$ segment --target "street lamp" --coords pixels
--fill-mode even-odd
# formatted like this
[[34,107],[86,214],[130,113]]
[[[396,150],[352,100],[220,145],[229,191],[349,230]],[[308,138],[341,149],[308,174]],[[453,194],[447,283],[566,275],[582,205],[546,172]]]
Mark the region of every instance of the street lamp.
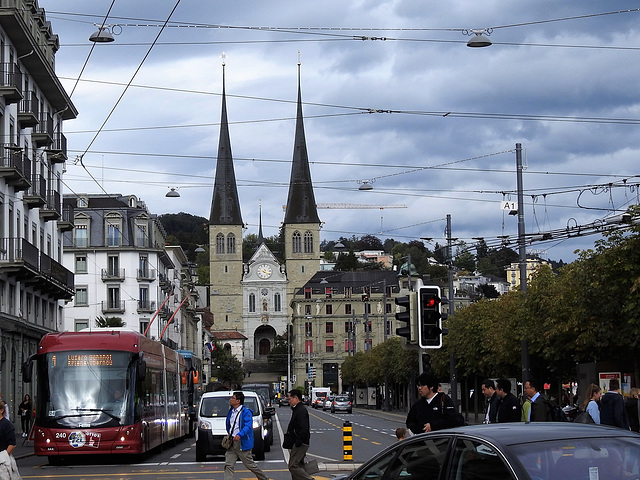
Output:
[[463,30],[463,34],[471,36],[471,37],[467,43],[467,47],[486,47],[492,45],[491,41],[488,37],[492,32],[492,28],[487,28],[483,29],[479,29]]
[[[113,27],[119,27],[119,25],[103,25],[93,24],[99,29],[89,37],[89,40],[95,43],[109,43],[115,41],[112,31]],[[121,31],[121,26],[118,30]]]

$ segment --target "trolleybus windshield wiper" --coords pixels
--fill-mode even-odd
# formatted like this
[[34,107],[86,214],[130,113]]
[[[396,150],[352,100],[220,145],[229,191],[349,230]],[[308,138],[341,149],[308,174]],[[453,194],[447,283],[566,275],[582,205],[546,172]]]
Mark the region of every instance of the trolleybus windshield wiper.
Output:
[[[75,408],[76,411],[81,412],[98,412],[103,413],[115,420],[119,422],[121,418],[117,416],[110,413],[108,410],[96,408]],[[54,420],[58,420],[64,418],[74,417],[89,416],[88,414],[84,413],[77,413],[75,414],[68,414],[55,417],[54,416]]]

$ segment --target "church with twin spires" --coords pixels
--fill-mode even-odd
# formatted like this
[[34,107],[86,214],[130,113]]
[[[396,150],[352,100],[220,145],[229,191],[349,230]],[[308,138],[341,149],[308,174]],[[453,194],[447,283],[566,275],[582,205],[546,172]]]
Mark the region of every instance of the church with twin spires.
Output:
[[244,223],[242,218],[231,148],[227,114],[224,63],[223,66],[223,87],[219,143],[209,225],[210,281],[210,309],[213,315],[212,333],[218,338],[242,340],[244,344],[242,361],[264,360],[274,344],[276,335],[284,335],[292,315],[289,304],[295,291],[305,285],[320,268],[320,223],[312,184],[304,129],[300,80],[300,64],[298,64],[298,85],[297,110],[293,156],[287,201],[283,223],[285,240],[284,264],[279,262],[263,241],[261,217],[258,238],[258,248],[247,263],[243,262],[242,247]]

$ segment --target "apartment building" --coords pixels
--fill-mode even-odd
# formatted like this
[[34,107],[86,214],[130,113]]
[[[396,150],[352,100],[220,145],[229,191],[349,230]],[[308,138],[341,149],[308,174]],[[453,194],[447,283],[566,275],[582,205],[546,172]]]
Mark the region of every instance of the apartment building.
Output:
[[59,41],[36,0],[3,0],[0,5],[0,333],[1,340],[0,361],[0,389],[3,399],[9,403],[12,421],[16,421],[16,408],[25,393],[35,394],[32,384],[22,384],[19,365],[36,352],[41,336],[59,329],[62,316],[62,303],[72,298],[74,291],[73,274],[62,265],[62,232],[71,228],[69,212],[62,209],[61,194],[64,163],[67,159],[66,139],[62,132],[63,121],[75,118],[78,113],[55,73],[55,55],[59,48]]

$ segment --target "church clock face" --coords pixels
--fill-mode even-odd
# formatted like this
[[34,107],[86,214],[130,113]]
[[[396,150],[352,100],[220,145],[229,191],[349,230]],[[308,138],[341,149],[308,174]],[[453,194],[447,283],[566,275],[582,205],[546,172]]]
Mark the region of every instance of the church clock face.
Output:
[[257,269],[257,273],[258,277],[262,279],[266,279],[270,278],[273,272],[272,267],[266,264],[260,264]]

